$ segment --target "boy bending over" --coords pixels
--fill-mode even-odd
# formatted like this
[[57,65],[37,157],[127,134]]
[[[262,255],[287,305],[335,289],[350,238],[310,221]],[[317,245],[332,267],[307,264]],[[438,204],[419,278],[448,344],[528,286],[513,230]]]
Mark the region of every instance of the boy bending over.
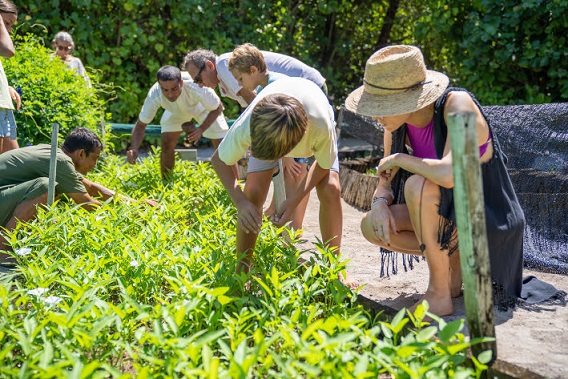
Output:
[[[333,112],[325,95],[319,87],[308,80],[300,78],[283,78],[267,86],[252,102],[229,130],[226,136],[213,156],[211,162],[238,211],[237,236],[237,255],[244,254],[244,259],[237,267],[238,271],[248,271],[252,262],[253,251],[262,222],[262,207],[266,198],[274,169],[281,157],[304,158],[314,155],[317,160],[311,167],[306,178],[302,181],[297,191],[289,195],[272,219],[274,225],[281,226],[290,221],[299,202],[315,187],[320,201],[320,228],[323,241],[339,249],[341,241],[342,225],[342,214],[335,129]],[[231,166],[239,160],[249,147],[255,160],[249,163],[247,177],[243,191],[239,186]]]
[[[230,71],[235,78],[242,87],[254,93],[260,93],[264,87],[280,79],[290,77],[283,74],[269,71],[261,51],[252,44],[246,43],[237,47],[233,52],[228,65]],[[307,168],[308,162],[307,158],[297,158],[283,157],[282,162],[285,190],[287,197],[298,190],[300,185],[307,175]],[[295,230],[301,230],[306,209],[309,199],[309,194],[302,199],[296,208],[290,227]],[[275,200],[273,199],[272,203],[266,212],[267,216],[273,214],[275,209]],[[254,160],[257,158],[251,157],[250,160]]]

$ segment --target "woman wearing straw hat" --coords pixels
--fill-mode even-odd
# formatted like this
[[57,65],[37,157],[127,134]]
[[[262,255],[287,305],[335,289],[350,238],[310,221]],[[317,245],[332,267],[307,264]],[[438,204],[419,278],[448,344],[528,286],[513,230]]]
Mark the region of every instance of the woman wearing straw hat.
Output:
[[[446,124],[448,113],[470,111],[475,113],[484,191],[487,229],[495,298],[498,302],[507,303],[508,299],[520,297],[522,282],[522,250],[524,218],[503,162],[503,155],[497,140],[473,95],[462,89],[448,88],[449,78],[442,73],[426,69],[421,51],[415,46],[390,46],[377,51],[367,61],[364,78],[364,85],[350,94],[346,101],[346,107],[351,111],[375,118],[385,129],[385,155],[378,165],[379,184],[375,192],[370,211],[364,216],[361,226],[365,238],[383,248],[398,252],[425,256],[428,265],[430,276],[427,290],[422,300],[428,300],[430,312],[441,316],[453,314],[452,297],[458,297],[462,288],[453,202],[453,181],[451,156]],[[413,151],[411,156],[404,146],[409,145]]]

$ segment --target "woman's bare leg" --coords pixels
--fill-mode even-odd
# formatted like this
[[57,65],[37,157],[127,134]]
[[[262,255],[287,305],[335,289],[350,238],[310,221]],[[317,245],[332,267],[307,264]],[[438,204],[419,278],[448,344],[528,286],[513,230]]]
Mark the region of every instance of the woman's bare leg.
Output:
[[19,146],[17,140],[13,140],[9,137],[0,137],[0,154],[8,151],[11,150],[19,148]]
[[424,300],[428,301],[430,312],[439,316],[449,315],[453,313],[453,306],[451,298],[450,281],[450,258],[447,250],[442,250],[438,241],[439,216],[438,211],[440,199],[440,193],[438,185],[418,175],[414,175],[405,182],[405,196],[411,220],[418,239],[425,246],[424,253],[429,269],[429,281],[427,290],[422,299],[410,309],[413,309]]

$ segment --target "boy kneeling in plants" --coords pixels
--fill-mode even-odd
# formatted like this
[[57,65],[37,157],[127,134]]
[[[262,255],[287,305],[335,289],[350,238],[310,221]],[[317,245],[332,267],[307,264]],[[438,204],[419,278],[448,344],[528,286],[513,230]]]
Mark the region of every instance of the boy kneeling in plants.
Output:
[[[311,167],[306,178],[302,181],[296,192],[289,194],[278,211],[271,217],[274,225],[281,226],[290,221],[299,202],[316,186],[320,204],[320,225],[323,241],[339,250],[342,231],[342,213],[339,178],[339,168],[333,110],[321,89],[311,81],[300,78],[283,78],[268,85],[262,90],[234,123],[212,157],[211,162],[238,211],[237,236],[237,253],[239,257],[243,254],[244,258],[238,265],[237,271],[249,271],[252,260],[253,251],[262,222],[262,208],[268,192],[274,170],[282,157],[303,158],[315,156],[316,161]],[[244,190],[241,189],[231,168],[243,155],[250,146],[252,155],[255,159],[249,162]]]
[[[37,205],[47,204],[47,195],[48,189],[51,146],[46,144],[41,144],[12,150],[0,155],[0,226],[9,231],[14,229],[18,221],[24,222],[32,220],[37,216]],[[82,176],[95,168],[103,146],[101,141],[91,130],[84,128],[75,128],[66,138],[61,148],[57,150],[56,186],[55,191],[56,196],[64,194],[89,211],[102,204],[96,198],[106,200],[114,196],[115,192],[99,184],[90,181]],[[2,252],[10,249],[4,237],[0,233],[0,265],[7,267],[16,263],[15,259]],[[157,204],[155,200],[144,200],[148,204],[153,206]],[[120,195],[128,201],[133,199]]]

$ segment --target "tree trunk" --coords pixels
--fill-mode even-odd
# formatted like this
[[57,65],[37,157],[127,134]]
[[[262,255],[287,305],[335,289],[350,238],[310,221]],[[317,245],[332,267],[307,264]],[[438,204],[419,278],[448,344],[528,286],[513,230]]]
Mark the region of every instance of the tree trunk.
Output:
[[393,26],[395,21],[396,14],[398,10],[400,4],[400,0],[389,0],[389,6],[386,14],[384,19],[380,34],[377,42],[375,46],[375,51],[383,47],[389,45],[390,35]]

